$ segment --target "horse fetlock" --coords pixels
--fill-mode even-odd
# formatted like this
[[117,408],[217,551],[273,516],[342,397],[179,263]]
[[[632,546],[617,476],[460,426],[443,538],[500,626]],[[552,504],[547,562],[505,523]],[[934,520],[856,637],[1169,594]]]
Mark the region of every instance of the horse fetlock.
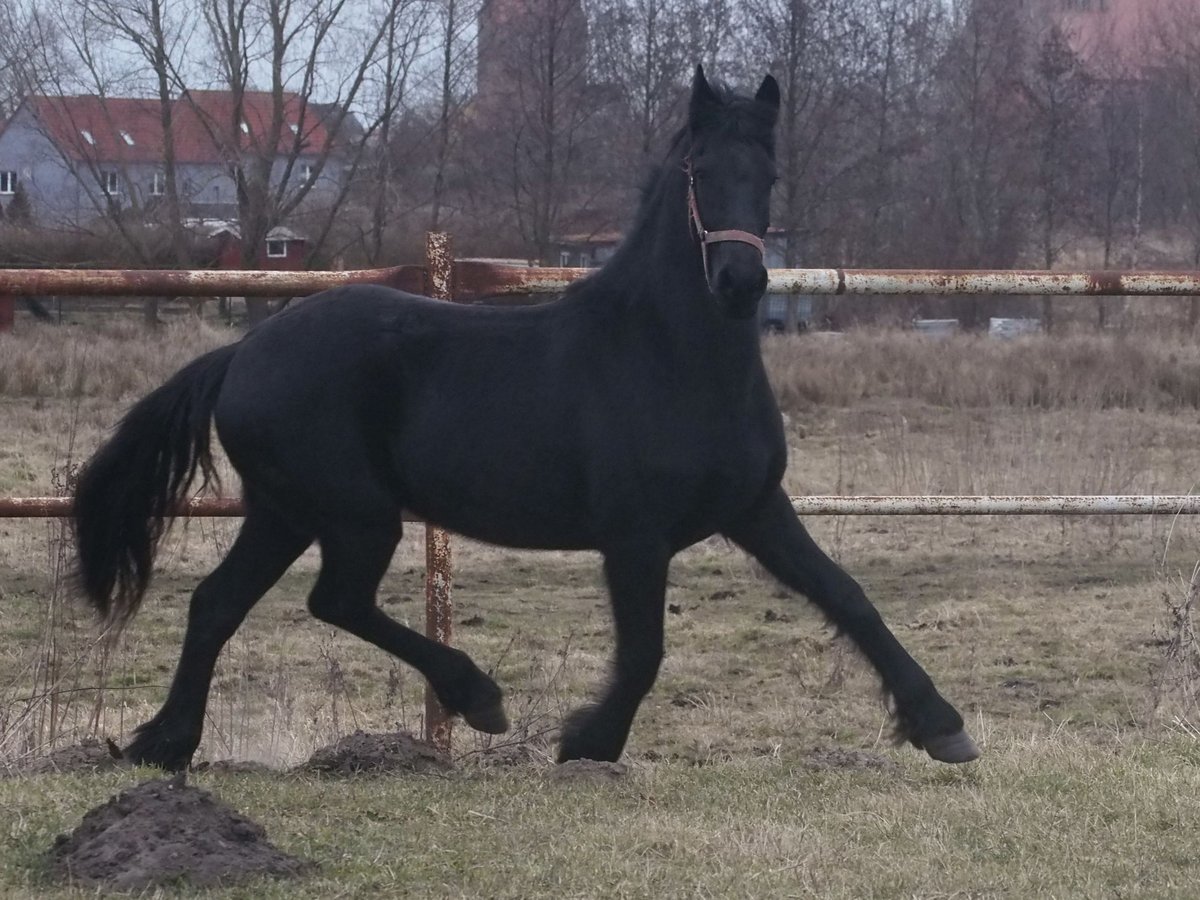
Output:
[[616,762],[622,753],[628,734],[628,725],[612,722],[606,716],[602,705],[587,705],[572,712],[563,720],[557,762],[562,763],[578,759],[586,759],[602,762]]
[[456,671],[447,679],[434,687],[440,702],[449,712],[460,715],[469,726],[484,733],[501,734],[509,730],[509,721],[503,705],[503,692],[493,679],[477,667],[465,653],[454,651],[457,659]]

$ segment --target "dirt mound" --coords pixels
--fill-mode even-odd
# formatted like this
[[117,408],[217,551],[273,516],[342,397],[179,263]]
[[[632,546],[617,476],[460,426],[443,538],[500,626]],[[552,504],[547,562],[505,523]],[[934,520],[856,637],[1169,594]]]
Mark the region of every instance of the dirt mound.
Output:
[[895,772],[898,767],[894,761],[882,756],[864,751],[835,748],[822,748],[810,751],[804,758],[804,765],[808,768],[816,770],[875,770],[885,772]]
[[149,781],[125,791],[85,815],[82,822],[71,834],[60,836],[48,854],[52,875],[84,885],[126,891],[183,881],[195,886],[229,885],[255,875],[296,876],[312,868],[311,864],[280,851],[269,842],[262,827],[217,801],[209,792],[185,785],[178,778]]
[[443,773],[454,768],[447,754],[433,746],[402,732],[379,734],[373,734],[357,731],[332,745],[317,750],[297,771],[338,775],[416,773]]
[[96,772],[111,770],[125,765],[119,757],[119,749],[114,755],[114,748],[108,744],[94,738],[86,738],[78,744],[56,750],[46,756],[26,758],[0,767],[0,776],[36,775],[43,774]]

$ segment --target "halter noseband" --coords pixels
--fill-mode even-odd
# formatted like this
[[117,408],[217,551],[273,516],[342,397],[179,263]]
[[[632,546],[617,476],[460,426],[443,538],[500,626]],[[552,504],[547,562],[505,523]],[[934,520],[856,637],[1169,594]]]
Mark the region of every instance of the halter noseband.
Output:
[[696,197],[694,173],[690,153],[684,158],[684,168],[688,181],[687,200],[691,224],[700,240],[705,278],[711,287],[708,262],[708,245],[712,243],[727,242],[739,242],[747,244],[758,250],[760,257],[765,256],[765,246],[762,239],[747,231],[732,229],[709,231],[703,226]]

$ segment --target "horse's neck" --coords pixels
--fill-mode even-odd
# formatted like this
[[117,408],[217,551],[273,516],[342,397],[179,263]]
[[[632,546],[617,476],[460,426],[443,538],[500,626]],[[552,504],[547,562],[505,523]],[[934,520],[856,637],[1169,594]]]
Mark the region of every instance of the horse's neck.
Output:
[[619,294],[619,315],[633,321],[634,327],[626,330],[630,340],[649,343],[679,372],[689,371],[702,381],[714,380],[732,387],[756,377],[762,365],[756,322],[733,320],[723,314],[709,289],[699,245],[686,218],[686,195],[670,196],[658,204],[653,215],[643,216],[596,285],[605,296],[599,302],[611,303]]

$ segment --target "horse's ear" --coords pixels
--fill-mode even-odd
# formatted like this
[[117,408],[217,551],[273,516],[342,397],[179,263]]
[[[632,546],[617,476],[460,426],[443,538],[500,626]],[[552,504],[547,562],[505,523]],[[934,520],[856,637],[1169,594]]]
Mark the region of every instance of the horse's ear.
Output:
[[694,130],[705,122],[714,111],[720,107],[720,100],[706,78],[702,65],[697,64],[695,71],[689,107],[689,126]]
[[772,75],[767,74],[755,95],[755,100],[766,104],[770,106],[777,112],[780,106],[781,96],[780,89],[777,81]]

